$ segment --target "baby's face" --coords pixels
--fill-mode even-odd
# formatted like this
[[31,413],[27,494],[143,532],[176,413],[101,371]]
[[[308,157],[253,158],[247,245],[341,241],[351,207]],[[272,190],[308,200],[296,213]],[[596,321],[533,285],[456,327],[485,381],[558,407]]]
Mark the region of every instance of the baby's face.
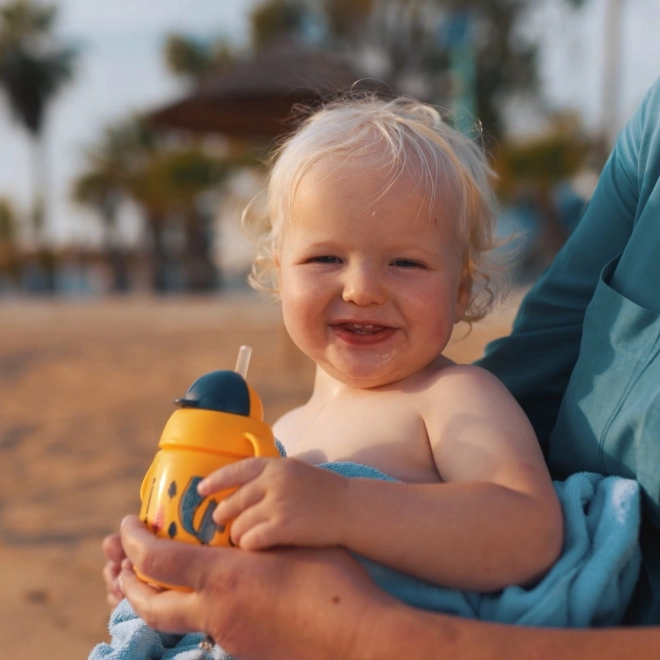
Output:
[[439,356],[449,340],[454,324],[461,319],[469,299],[469,284],[461,280],[463,251],[457,239],[451,212],[439,201],[429,210],[429,203],[409,176],[401,176],[386,190],[388,179],[367,174],[360,163],[338,167],[327,158],[304,176],[292,201],[291,220],[283,223],[278,260],[284,322],[294,342],[330,376],[354,387],[372,388],[402,380],[426,367]]

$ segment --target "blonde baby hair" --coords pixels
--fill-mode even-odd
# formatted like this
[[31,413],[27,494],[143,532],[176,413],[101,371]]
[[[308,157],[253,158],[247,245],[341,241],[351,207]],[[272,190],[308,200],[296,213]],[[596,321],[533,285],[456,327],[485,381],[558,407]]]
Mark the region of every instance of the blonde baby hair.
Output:
[[503,271],[493,256],[493,250],[500,244],[495,236],[496,200],[490,183],[493,173],[480,146],[444,121],[437,108],[408,98],[389,100],[369,96],[360,98],[348,97],[327,103],[307,118],[273,153],[266,194],[266,202],[260,214],[256,203],[251,203],[243,214],[243,227],[257,244],[257,254],[248,280],[254,288],[278,296],[279,284],[274,259],[280,246],[283,222],[290,220],[292,202],[302,178],[318,162],[329,157],[348,162],[359,162],[362,167],[372,167],[389,175],[384,193],[402,173],[412,174],[423,188],[431,210],[439,194],[443,193],[452,202],[458,239],[463,249],[463,277],[472,284],[470,301],[462,320],[469,324],[482,318],[490,311],[497,294],[494,276]]

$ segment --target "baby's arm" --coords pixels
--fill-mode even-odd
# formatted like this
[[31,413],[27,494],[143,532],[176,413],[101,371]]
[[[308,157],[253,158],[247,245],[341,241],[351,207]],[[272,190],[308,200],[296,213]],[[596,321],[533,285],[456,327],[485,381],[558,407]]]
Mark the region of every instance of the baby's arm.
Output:
[[444,484],[397,484],[360,479],[350,480],[348,519],[344,527],[343,545],[370,558],[418,577],[449,587],[482,591],[497,590],[507,585],[529,583],[542,576],[559,555],[562,546],[563,524],[561,509],[533,431],[525,415],[503,385],[489,373],[473,366],[454,366],[430,388],[423,413],[435,461]]
[[219,504],[213,516],[217,524],[232,522],[232,540],[243,548],[253,550],[279,545],[318,546],[341,545],[378,562],[435,583],[455,588],[490,592],[512,584],[524,584],[539,578],[559,555],[562,542],[562,514],[534,433],[522,410],[501,383],[489,373],[473,366],[452,366],[425,392],[406,396],[418,396],[436,464],[444,483],[422,484],[389,483],[368,479],[347,479],[296,460],[245,459],[218,471],[199,484],[201,495],[236,486],[240,489]]

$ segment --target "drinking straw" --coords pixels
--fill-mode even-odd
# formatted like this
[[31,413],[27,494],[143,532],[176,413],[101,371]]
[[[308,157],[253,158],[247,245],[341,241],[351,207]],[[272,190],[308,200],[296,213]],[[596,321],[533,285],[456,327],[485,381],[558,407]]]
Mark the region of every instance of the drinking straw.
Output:
[[235,371],[245,379],[247,374],[248,369],[252,351],[251,347],[246,345],[242,345],[239,349],[238,356],[236,364]]

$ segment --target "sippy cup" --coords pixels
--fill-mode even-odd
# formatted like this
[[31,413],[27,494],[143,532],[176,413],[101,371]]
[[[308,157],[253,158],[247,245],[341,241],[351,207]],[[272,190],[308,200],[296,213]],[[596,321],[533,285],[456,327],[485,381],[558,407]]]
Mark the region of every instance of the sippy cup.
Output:
[[204,499],[197,492],[197,485],[207,475],[219,468],[247,457],[279,457],[271,429],[263,420],[263,406],[257,394],[245,381],[251,349],[242,345],[235,371],[215,371],[202,376],[191,385],[183,398],[174,401],[179,407],[171,416],[165,426],[159,442],[159,449],[143,481],[140,492],[142,504],[139,518],[158,536],[191,543],[215,546],[229,545],[229,526],[216,526],[211,517],[219,500],[232,491],[218,492]]

